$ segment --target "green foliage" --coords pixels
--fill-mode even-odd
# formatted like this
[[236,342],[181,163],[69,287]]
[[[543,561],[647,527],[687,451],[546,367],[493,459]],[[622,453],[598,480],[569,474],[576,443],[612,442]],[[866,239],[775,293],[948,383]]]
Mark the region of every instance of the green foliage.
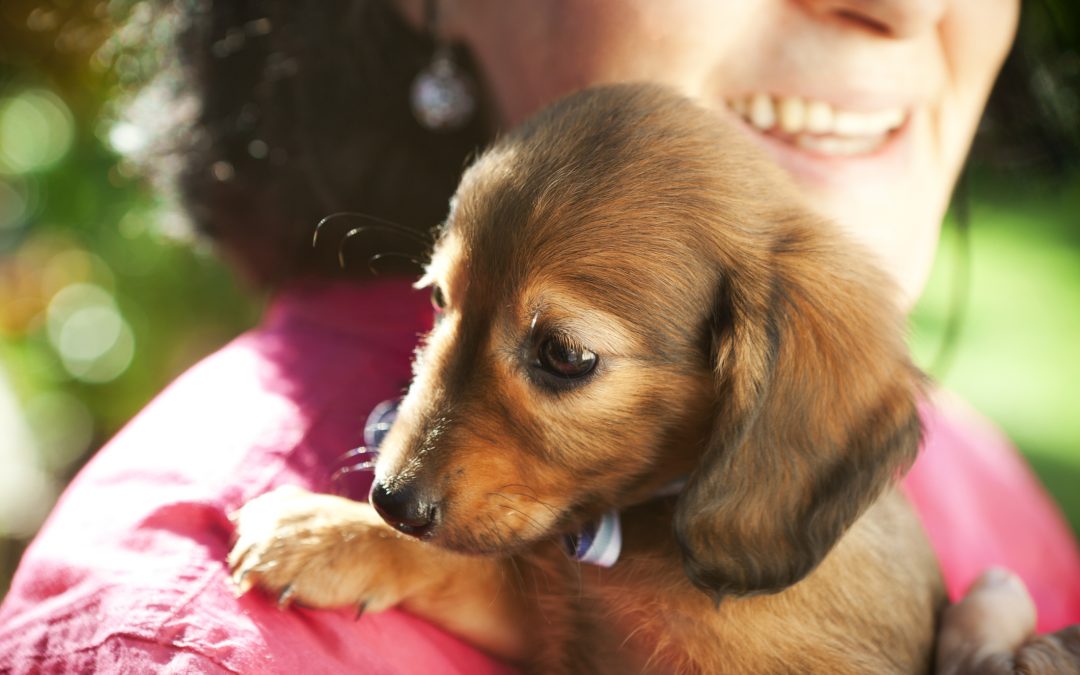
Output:
[[[1024,453],[1050,491],[1061,504],[1074,529],[1080,534],[1080,423],[1080,340],[1080,173],[1058,179],[1012,186],[986,176],[977,179],[971,216],[970,281],[964,321],[952,361],[945,371],[931,373],[946,387],[958,393],[999,425]],[[912,342],[918,361],[930,365],[938,352],[947,318],[954,310],[952,273],[960,258],[955,225],[946,229],[931,282],[913,316]]]
[[240,289],[226,268],[163,211],[110,145],[106,104],[126,94],[122,82],[136,78],[147,64],[125,60],[123,48],[102,49],[113,28],[109,5],[124,13],[129,2],[57,4],[7,0],[0,5],[0,458],[5,468],[0,500],[0,596],[15,565],[22,541],[31,536],[58,492],[86,458],[179,373],[257,320],[261,301]]

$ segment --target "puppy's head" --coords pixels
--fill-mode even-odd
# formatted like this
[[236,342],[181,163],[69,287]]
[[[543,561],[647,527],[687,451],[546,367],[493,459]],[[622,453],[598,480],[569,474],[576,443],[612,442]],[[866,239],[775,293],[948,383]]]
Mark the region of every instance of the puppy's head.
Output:
[[511,552],[613,508],[639,501],[670,479],[689,474],[690,482],[678,502],[675,527],[689,576],[700,587],[719,594],[778,590],[806,576],[859,514],[913,458],[920,433],[913,401],[919,376],[907,359],[890,284],[831,227],[803,211],[774,174],[716,116],[661,88],[623,85],[589,91],[561,101],[491,148],[466,172],[424,280],[440,310],[437,324],[416,356],[415,377],[380,456],[372,500],[392,525],[443,546],[469,552]]

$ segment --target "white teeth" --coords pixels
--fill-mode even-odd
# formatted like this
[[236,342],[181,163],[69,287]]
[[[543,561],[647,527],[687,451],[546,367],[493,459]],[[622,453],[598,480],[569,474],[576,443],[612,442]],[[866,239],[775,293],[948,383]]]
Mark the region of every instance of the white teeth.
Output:
[[834,115],[833,127],[832,132],[841,136],[863,136],[872,133],[872,129],[868,126],[870,121],[867,116],[855,114],[847,111],[837,111]]
[[801,134],[795,137],[795,143],[802,148],[818,154],[834,156],[851,156],[867,154],[877,149],[884,141],[884,137],[879,136],[871,137],[864,136],[860,137],[818,136],[806,134]]
[[815,134],[823,134],[829,132],[833,127],[833,111],[830,105],[822,101],[812,101],[807,105],[805,127],[808,132]]
[[902,108],[887,109],[866,113],[835,109],[828,103],[818,100],[809,100],[791,96],[775,97],[760,92],[749,96],[730,100],[728,104],[732,111],[763,132],[777,129],[784,134],[795,137],[794,141],[801,147],[829,154],[856,154],[878,147],[889,132],[901,126],[907,117],[906,113]]
[[877,113],[877,117],[876,121],[880,126],[890,130],[900,127],[903,123],[906,115],[902,109],[894,109],[892,110],[887,110]]
[[796,133],[803,130],[806,116],[806,108],[801,98],[785,97],[780,100],[778,107],[778,115],[781,129],[787,133]]
[[776,122],[776,113],[771,99],[767,94],[760,93],[753,96],[749,103],[749,121],[758,128],[763,130],[767,130],[773,127]]

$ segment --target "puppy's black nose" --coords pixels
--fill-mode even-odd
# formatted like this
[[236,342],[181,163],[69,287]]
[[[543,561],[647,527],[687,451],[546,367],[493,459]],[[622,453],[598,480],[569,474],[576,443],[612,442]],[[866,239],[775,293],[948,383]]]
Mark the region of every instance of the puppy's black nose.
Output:
[[380,482],[375,482],[371,487],[370,502],[382,518],[393,527],[401,532],[418,538],[430,531],[434,524],[436,511],[435,505],[422,500],[410,486],[397,487],[391,492]]

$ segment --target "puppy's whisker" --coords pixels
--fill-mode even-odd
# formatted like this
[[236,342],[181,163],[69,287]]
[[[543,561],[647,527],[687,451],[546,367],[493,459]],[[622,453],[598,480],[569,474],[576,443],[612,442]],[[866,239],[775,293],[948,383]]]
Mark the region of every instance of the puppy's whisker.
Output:
[[487,533],[490,539],[493,539],[500,547],[504,547],[504,541],[498,529],[496,522],[491,514],[486,514],[486,517],[489,522],[489,525],[487,529]]
[[642,622],[640,625],[628,633],[627,635],[620,645],[619,649],[622,650],[628,645],[635,635],[642,631],[648,627],[647,623]]
[[337,459],[337,467],[331,475],[330,480],[335,482],[350,473],[374,471],[378,455],[378,451],[370,450],[363,445],[346,452]]
[[397,258],[406,260],[421,269],[424,265],[423,261],[414,256],[408,254],[397,252],[383,252],[372,255],[368,261],[368,265],[369,271],[375,276],[379,275],[374,266],[376,262],[385,258]]
[[[346,233],[339,244],[338,253],[339,264],[343,270],[346,268],[345,253],[346,246],[351,238],[361,234],[366,231],[373,229],[369,226],[361,226],[350,230]],[[377,254],[371,259],[369,259],[369,269],[374,258],[382,254]],[[405,257],[408,255],[400,252],[393,255]],[[414,260],[418,265],[420,263]]]
[[360,464],[349,466],[339,468],[331,474],[330,481],[337,481],[345,475],[352,473],[372,471],[376,463],[372,462],[366,462]]
[[[341,268],[346,270],[345,249],[350,239],[368,232],[379,232],[400,237],[420,245],[429,251],[434,242],[432,234],[420,232],[408,227],[367,214],[352,212],[340,212],[326,217],[319,221],[314,230],[312,240],[312,246],[316,247],[323,232],[329,224],[345,219],[347,224],[351,221],[362,220],[367,222],[351,228],[345,233],[338,245],[338,261]],[[413,259],[412,263],[422,266],[422,262]],[[396,254],[405,257],[405,253]]]
[[365,220],[369,224],[352,229],[373,229],[391,232],[412,239],[416,242],[430,246],[433,242],[431,234],[426,234],[400,224],[374,216],[357,212],[338,212],[325,217],[316,225],[313,235],[313,246],[317,245],[318,238],[322,230],[329,224],[343,219],[356,220]]
[[540,522],[525,512],[513,506],[513,500],[506,495],[499,493],[489,493],[488,496],[499,497],[506,501],[508,504],[504,507],[510,511],[519,515],[527,521],[527,523],[532,525],[535,531],[535,534],[540,535],[545,533],[545,529]]
[[[553,517],[558,518],[562,515],[560,510],[538,498],[527,485],[509,484],[498,490],[502,493],[513,495],[529,499],[548,510]],[[513,487],[520,487],[525,488],[529,492],[519,492],[507,489]]]
[[516,584],[517,588],[522,594],[526,594],[526,589],[524,577],[520,569],[518,561],[515,557],[512,556],[507,559],[509,563],[512,574],[511,576]]
[[344,239],[362,234],[369,231],[384,232],[391,232],[395,234],[400,235],[417,243],[426,245],[430,245],[430,240],[426,238],[404,230],[395,230],[376,225],[364,225],[352,228],[345,234]]

